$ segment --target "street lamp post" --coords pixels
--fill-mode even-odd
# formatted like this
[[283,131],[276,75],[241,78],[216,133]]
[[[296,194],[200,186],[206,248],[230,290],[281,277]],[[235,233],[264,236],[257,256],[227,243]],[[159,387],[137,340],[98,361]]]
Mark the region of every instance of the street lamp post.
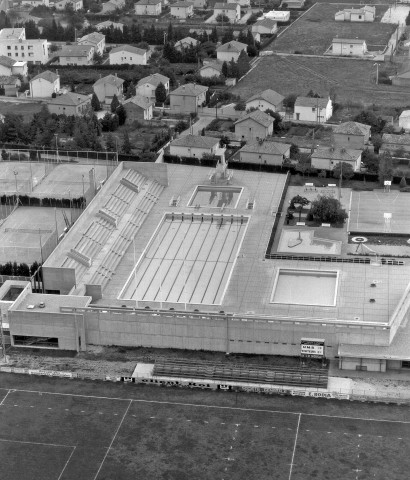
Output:
[[58,133],[56,133],[54,134],[55,138],[56,149],[57,163],[59,160],[58,144]]
[[15,177],[15,183],[16,197],[18,193],[18,186],[17,181],[18,171],[14,170],[13,173]]

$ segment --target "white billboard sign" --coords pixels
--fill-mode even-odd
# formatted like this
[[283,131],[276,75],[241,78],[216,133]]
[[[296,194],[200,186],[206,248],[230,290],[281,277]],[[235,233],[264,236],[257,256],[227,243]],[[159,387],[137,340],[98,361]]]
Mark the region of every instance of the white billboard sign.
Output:
[[301,338],[301,356],[303,357],[316,358],[320,358],[324,357],[325,352],[324,351],[325,339]]

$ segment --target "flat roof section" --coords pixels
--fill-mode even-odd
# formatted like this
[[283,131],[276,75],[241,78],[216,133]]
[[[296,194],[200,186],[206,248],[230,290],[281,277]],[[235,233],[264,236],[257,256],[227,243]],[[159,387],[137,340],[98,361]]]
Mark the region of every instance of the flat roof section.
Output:
[[88,306],[92,298],[88,296],[55,295],[51,294],[29,293],[27,295],[23,296],[14,303],[10,309],[12,311],[30,311],[37,310],[46,313],[60,313],[60,307],[79,308],[83,308]]

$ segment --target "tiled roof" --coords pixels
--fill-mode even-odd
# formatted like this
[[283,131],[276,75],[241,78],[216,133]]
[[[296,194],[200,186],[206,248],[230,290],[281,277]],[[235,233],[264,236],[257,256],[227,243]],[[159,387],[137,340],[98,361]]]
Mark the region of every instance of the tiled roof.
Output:
[[105,39],[105,35],[102,34],[97,32],[93,32],[89,34],[84,36],[77,40],[78,44],[86,43],[94,45],[96,45]]
[[332,43],[341,43],[358,44],[362,44],[366,41],[362,39],[352,39],[338,38],[334,38],[332,41]]
[[160,1],[162,0],[141,0],[137,2],[136,5],[156,5],[162,2]]
[[35,80],[39,79],[43,79],[51,83],[54,83],[59,77],[57,74],[51,71],[47,70],[47,71],[42,72],[34,77],[31,81],[32,82]]
[[16,83],[21,83],[18,77],[14,76],[0,76],[0,85],[16,85]]
[[171,95],[192,96],[197,96],[208,90],[208,87],[191,83],[187,83],[189,84],[182,85],[175,90],[171,92]]
[[110,51],[110,54],[124,51],[131,53],[133,53],[139,55],[144,55],[145,52],[146,54],[146,50],[136,47],[128,45],[121,45],[121,46],[114,48]]
[[50,104],[62,105],[71,106],[76,106],[81,104],[89,100],[89,96],[83,95],[77,93],[71,92],[69,92],[65,94],[52,99],[47,102]]
[[239,151],[247,153],[270,154],[284,155],[290,148],[291,146],[290,144],[280,143],[268,141],[265,141],[262,143],[257,142],[252,144],[247,144]]
[[212,68],[218,71],[218,72],[222,72],[222,67],[223,63],[222,62],[218,62],[214,61],[216,62],[212,62],[206,63],[206,64],[202,66],[200,70],[202,70],[208,68]]
[[350,121],[341,124],[333,128],[333,133],[339,134],[356,135],[365,135],[369,134],[371,127],[367,125],[352,121]]
[[172,9],[172,7],[184,8],[187,8],[194,5],[194,3],[193,2],[189,2],[181,1],[170,5]]
[[239,53],[243,50],[245,50],[246,52],[247,46],[247,45],[243,43],[234,40],[224,44],[217,48],[217,52],[234,52]]
[[410,135],[403,135],[387,134],[383,134],[382,138],[383,144],[388,143],[400,145],[404,145],[409,146],[410,144]]
[[206,148],[206,149],[214,147],[215,145],[219,143],[219,139],[211,137],[206,136],[188,135],[184,135],[176,139],[171,142],[171,146],[182,146],[187,147]]
[[214,8],[214,10],[218,9],[229,10],[237,10],[238,3],[215,3]]
[[92,45],[71,45],[69,46],[65,46],[56,54],[60,57],[86,57],[90,54],[90,50],[94,48]]
[[259,110],[255,110],[244,117],[240,119],[235,122],[235,125],[247,120],[251,119],[265,127],[269,127],[274,121],[274,119],[268,114]]
[[312,158],[329,159],[343,161],[356,161],[362,151],[358,150],[348,149],[341,147],[331,147],[326,148],[320,147],[312,154]]
[[94,84],[94,86],[101,84],[103,84],[108,83],[118,87],[124,83],[124,80],[114,75],[110,74],[110,75],[103,77],[97,80]]
[[249,98],[246,103],[248,103],[254,100],[258,100],[261,99],[266,101],[275,106],[280,104],[284,99],[286,97],[270,89],[268,89],[258,94],[256,94]]
[[186,37],[180,40],[175,43],[175,47],[182,45],[180,46],[182,46],[185,44],[190,44],[194,46],[196,46],[199,42],[199,41],[191,37]]
[[269,29],[273,29],[277,24],[278,23],[274,20],[266,18],[267,19],[259,20],[252,26],[256,27],[261,26],[261,27],[265,27]]
[[107,20],[96,25],[94,26],[98,29],[103,29],[113,27],[114,29],[116,28],[121,29],[125,26],[124,25],[123,23],[114,22]]
[[147,83],[152,85],[156,87],[161,83],[165,84],[165,83],[169,82],[169,78],[161,74],[157,73],[156,73],[149,76],[145,77],[138,81],[137,87],[146,83]]
[[296,106],[307,107],[311,107],[326,108],[329,101],[329,98],[325,98],[305,97],[297,97],[297,98],[295,102],[295,108]]
[[0,56],[0,65],[7,67],[12,67],[17,62],[11,58],[4,56]]
[[123,104],[124,106],[131,103],[144,109],[144,110],[148,108],[152,105],[152,102],[146,97],[140,95],[136,95],[124,101]]

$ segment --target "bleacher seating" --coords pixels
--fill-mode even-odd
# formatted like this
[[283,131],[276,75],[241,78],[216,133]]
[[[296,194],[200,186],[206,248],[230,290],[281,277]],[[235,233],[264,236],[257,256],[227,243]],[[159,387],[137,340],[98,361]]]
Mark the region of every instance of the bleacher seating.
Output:
[[206,362],[206,361],[199,362],[174,359],[163,359],[155,361],[153,376],[217,380],[235,382],[256,383],[280,385],[315,388],[327,388],[328,380],[328,369],[324,369],[306,367],[294,368],[288,367],[266,366],[248,364],[238,365],[231,365],[227,363]]

